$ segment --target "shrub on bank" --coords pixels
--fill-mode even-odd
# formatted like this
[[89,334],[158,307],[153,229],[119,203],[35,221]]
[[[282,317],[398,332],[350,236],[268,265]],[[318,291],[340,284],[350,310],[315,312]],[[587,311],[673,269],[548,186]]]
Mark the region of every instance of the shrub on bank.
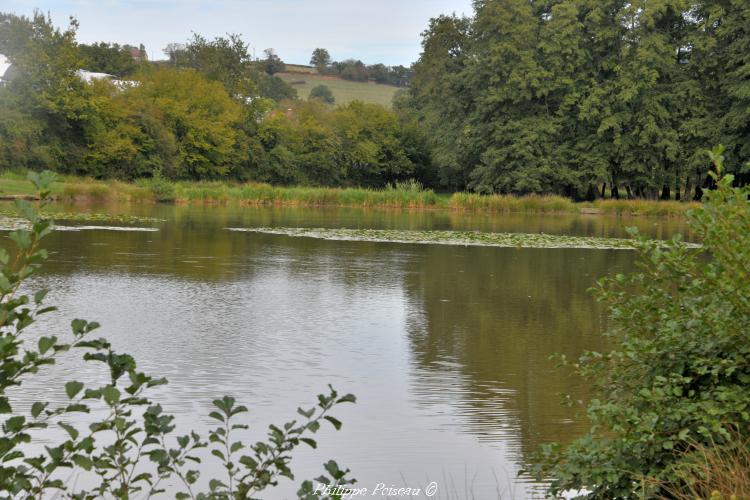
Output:
[[[564,448],[554,445],[544,446],[534,467],[540,478],[552,478],[551,493],[557,494],[567,490],[588,491],[587,498],[670,498],[676,490],[690,493],[695,487],[699,498],[711,498],[713,482],[700,477],[701,469],[685,469],[707,450],[715,457],[732,456],[738,441],[746,444],[750,436],[750,202],[750,188],[732,188],[732,177],[714,174],[718,187],[706,195],[704,203],[689,212],[689,224],[704,246],[694,251],[676,237],[668,247],[641,238],[633,243],[640,256],[640,272],[601,280],[596,296],[610,308],[611,327],[607,333],[614,347],[610,352],[588,353],[571,366],[593,384],[595,396],[587,408],[592,427],[588,434]],[[711,153],[717,173],[723,171],[722,149]]]

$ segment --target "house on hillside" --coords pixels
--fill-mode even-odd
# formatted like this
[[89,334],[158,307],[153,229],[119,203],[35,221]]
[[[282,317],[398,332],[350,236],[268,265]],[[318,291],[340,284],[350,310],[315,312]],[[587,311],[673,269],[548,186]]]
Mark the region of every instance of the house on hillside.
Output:
[[133,59],[140,62],[146,60],[146,53],[145,49],[142,44],[140,48],[127,45],[126,44],[125,48]]

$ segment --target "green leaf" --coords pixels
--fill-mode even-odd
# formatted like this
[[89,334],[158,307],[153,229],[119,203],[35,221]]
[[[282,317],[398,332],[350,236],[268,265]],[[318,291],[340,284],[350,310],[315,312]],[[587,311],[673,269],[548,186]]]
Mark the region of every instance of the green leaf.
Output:
[[342,426],[342,423],[337,419],[331,416],[327,415],[323,417],[325,419],[331,423],[336,429],[336,430],[340,430]]
[[71,323],[71,327],[72,331],[75,335],[79,335],[83,334],[88,323],[87,321],[80,319],[74,319]]
[[108,405],[113,406],[119,402],[120,398],[120,391],[116,387],[108,386],[102,389],[102,396],[104,400]]
[[76,429],[72,426],[63,422],[59,422],[58,425],[62,428],[70,435],[71,439],[76,440],[79,434],[78,430]]
[[306,411],[300,407],[300,408],[297,409],[298,414],[299,414],[309,419],[313,416],[315,412],[315,408]]
[[44,299],[47,295],[49,291],[45,289],[37,291],[34,295],[34,300],[37,305],[41,304]]
[[32,417],[37,418],[46,407],[48,403],[34,402],[31,408],[31,413]]
[[310,438],[300,438],[300,441],[305,443],[309,445],[311,448],[315,449],[317,448],[317,444],[316,441]]
[[226,489],[227,487],[224,483],[219,480],[215,479],[213,479],[209,481],[209,488],[212,492],[216,492],[218,490],[223,489],[221,488]]
[[5,429],[7,433],[14,433],[18,432],[22,430],[26,422],[25,417],[21,416],[16,416],[8,419],[5,423]]
[[44,354],[55,345],[58,339],[54,336],[50,337],[43,337],[39,339],[38,343],[38,347],[39,351],[42,355]]
[[347,395],[343,396],[337,400],[337,403],[356,403],[356,397],[352,394],[345,394]]
[[83,388],[84,384],[76,381],[73,381],[66,383],[65,388],[66,393],[69,399],[73,399]]
[[73,462],[78,466],[82,468],[87,471],[90,471],[93,467],[94,463],[90,458],[84,455],[77,454],[72,457]]

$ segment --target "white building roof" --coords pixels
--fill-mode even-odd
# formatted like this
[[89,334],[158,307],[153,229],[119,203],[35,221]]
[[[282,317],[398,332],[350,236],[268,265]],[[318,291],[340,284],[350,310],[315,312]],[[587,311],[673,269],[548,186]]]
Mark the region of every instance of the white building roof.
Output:
[[78,70],[77,75],[83,80],[88,83],[94,80],[99,79],[114,79],[113,75],[102,73],[92,72],[84,70]]
[[9,60],[2,54],[0,54],[0,79],[1,81],[4,77],[6,72],[10,66],[11,65]]

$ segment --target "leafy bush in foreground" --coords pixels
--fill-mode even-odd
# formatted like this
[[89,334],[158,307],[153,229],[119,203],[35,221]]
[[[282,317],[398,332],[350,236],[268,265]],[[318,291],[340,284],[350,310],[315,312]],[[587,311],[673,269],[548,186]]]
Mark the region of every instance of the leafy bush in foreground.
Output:
[[[93,338],[92,334],[100,325],[77,318],[71,322],[72,336],[66,342],[56,336],[43,336],[34,344],[23,336],[38,317],[57,310],[44,304],[46,289],[30,295],[21,292],[21,287],[41,266],[48,255],[39,242],[52,231],[52,223],[41,218],[36,208],[25,201],[17,206],[31,227],[9,233],[18,250],[13,257],[0,248],[0,413],[5,414],[0,437],[0,491],[3,497],[41,498],[51,495],[68,498],[89,499],[105,497],[128,498],[135,494],[149,497],[164,490],[160,487],[170,480],[177,480],[183,485],[176,498],[221,499],[252,498],[268,487],[276,485],[280,477],[294,478],[289,466],[292,451],[302,443],[316,448],[316,443],[311,437],[325,420],[339,430],[341,422],[328,414],[337,404],[356,402],[353,395],[340,396],[332,387],[328,394],[318,396],[317,408],[297,409],[302,418],[279,427],[270,425],[267,440],[246,446],[236,435],[248,427],[236,421],[247,409],[228,396],[213,401],[216,410],[209,414],[218,423],[206,439],[194,432],[177,436],[173,418],[148,397],[149,390],[168,381],[138,371],[136,362],[130,355],[116,352],[107,340]],[[58,407],[46,402],[35,402],[26,416],[15,411],[10,389],[18,386],[62,355],[75,351],[81,352],[85,361],[105,364],[110,378],[99,385],[88,385],[74,380],[64,385],[68,403]],[[28,452],[29,445],[39,439],[39,431],[60,427],[67,435],[64,441],[54,446],[45,446],[45,453],[33,455]],[[316,479],[322,483],[341,487],[353,483],[334,461],[324,464],[328,475]],[[218,459],[226,472],[225,477],[199,481],[201,461],[207,457]],[[93,483],[85,491],[67,483],[64,478],[71,477],[71,471],[85,474]],[[54,176],[29,174],[45,199]],[[311,481],[305,481],[299,491],[300,498],[318,498]],[[82,412],[102,416],[86,427],[75,422]],[[199,491],[206,483],[209,491]]]
[[[609,353],[587,353],[574,367],[594,385],[597,396],[587,408],[592,427],[590,433],[564,449],[554,445],[543,447],[536,470],[540,477],[553,478],[552,495],[567,490],[589,491],[588,498],[640,498],[671,497],[673,491],[691,491],[701,478],[695,481],[685,474],[686,464],[697,463],[696,456],[709,448],[719,453],[739,440],[745,443],[750,435],[750,202],[750,189],[732,188],[732,176],[721,177],[723,161],[721,148],[711,153],[716,169],[717,189],[706,194],[703,205],[689,213],[691,227],[704,243],[700,250],[692,250],[677,237],[668,248],[641,238],[635,245],[640,253],[640,272],[601,281],[597,291],[599,299],[610,307],[612,326],[608,333],[615,347]],[[712,491],[700,491],[708,499]]]

